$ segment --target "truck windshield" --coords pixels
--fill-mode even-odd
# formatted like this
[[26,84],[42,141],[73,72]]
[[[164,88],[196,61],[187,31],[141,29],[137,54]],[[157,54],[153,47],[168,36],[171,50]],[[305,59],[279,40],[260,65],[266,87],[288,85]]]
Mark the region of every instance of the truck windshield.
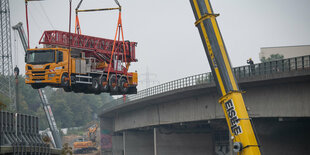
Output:
[[53,50],[47,50],[39,51],[35,50],[37,51],[27,51],[27,57],[26,55],[27,63],[30,64],[42,64],[55,62],[55,51]]

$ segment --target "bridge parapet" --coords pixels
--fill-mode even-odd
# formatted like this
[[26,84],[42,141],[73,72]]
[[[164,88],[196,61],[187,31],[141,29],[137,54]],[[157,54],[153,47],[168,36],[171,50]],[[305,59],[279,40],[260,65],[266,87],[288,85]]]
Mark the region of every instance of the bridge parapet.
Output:
[[[305,56],[297,57],[292,58],[273,61],[263,63],[259,63],[251,65],[247,65],[233,68],[234,75],[238,81],[245,80],[256,77],[267,76],[292,72],[301,71],[301,72],[310,70],[310,55]],[[142,99],[147,97],[172,91],[179,89],[200,85],[209,84],[214,84],[214,79],[212,73],[208,71],[208,73],[199,74],[168,82],[146,89],[140,91],[136,94],[126,96],[126,99],[122,97],[106,104],[101,108],[101,112],[114,108],[116,106],[136,100]]]

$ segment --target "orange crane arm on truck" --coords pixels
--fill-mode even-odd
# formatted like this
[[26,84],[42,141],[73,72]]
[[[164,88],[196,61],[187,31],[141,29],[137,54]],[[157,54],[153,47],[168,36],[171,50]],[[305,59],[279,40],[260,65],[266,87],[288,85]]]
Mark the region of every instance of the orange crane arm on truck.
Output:
[[196,19],[195,25],[196,25],[199,31],[204,47],[205,51],[211,67],[212,71],[218,90],[222,97],[218,100],[221,104],[225,114],[226,119],[234,144],[234,151],[239,153],[237,155],[260,155],[259,145],[258,144],[251,123],[248,113],[245,106],[241,92],[238,87],[238,85],[234,76],[227,52],[226,53],[226,48],[217,23],[216,18],[219,14],[214,14],[209,0],[190,0],[191,5]]

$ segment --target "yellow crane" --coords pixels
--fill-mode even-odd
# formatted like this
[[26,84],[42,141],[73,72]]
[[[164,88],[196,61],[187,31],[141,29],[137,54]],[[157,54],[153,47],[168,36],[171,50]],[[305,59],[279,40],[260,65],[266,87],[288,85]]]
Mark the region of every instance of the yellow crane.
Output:
[[234,76],[226,48],[218,26],[216,18],[220,14],[214,14],[212,7],[209,0],[190,0],[191,5],[196,19],[195,25],[196,25],[199,31],[209,63],[211,67],[214,78],[219,92],[222,97],[219,99],[219,103],[221,104],[225,114],[226,119],[233,142],[233,150],[239,154],[237,155],[261,155],[259,147],[247,110],[243,100],[242,93],[239,89],[238,85]]

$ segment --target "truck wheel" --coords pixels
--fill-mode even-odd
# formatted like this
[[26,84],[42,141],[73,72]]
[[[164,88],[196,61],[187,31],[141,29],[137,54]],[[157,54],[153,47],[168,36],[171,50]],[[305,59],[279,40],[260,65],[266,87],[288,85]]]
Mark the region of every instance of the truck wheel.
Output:
[[119,83],[119,88],[121,92],[121,93],[126,94],[128,91],[128,82],[126,78],[121,78],[120,82]]
[[92,86],[90,87],[94,90],[92,91],[98,91],[100,87],[100,84],[99,79],[100,78],[97,77],[93,78],[92,82]]
[[69,85],[69,77],[67,73],[63,73],[61,77],[61,86],[64,87],[68,87]]
[[102,76],[100,82],[100,90],[103,92],[107,92],[109,89],[108,82],[107,81],[107,77],[106,76]]
[[111,91],[115,92],[119,91],[118,90],[117,80],[115,74],[114,76],[112,75],[109,80],[109,84]]

